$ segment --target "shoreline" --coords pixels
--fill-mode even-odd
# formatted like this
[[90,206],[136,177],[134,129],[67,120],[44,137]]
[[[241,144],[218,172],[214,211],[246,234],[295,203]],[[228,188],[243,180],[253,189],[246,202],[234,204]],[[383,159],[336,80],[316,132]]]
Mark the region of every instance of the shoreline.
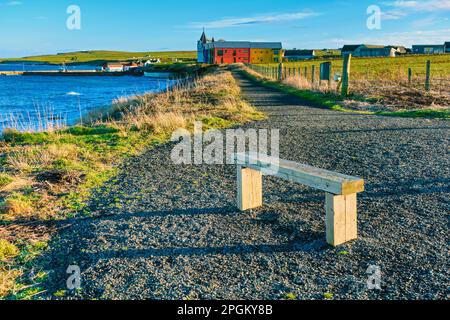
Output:
[[5,160],[0,164],[0,233],[4,240],[0,246],[7,249],[8,255],[4,265],[0,265],[0,281],[5,284],[0,289],[0,298],[24,299],[36,296],[49,273],[43,271],[40,277],[27,278],[31,268],[36,266],[36,259],[51,248],[52,240],[60,222],[92,216],[96,213],[89,211],[89,203],[94,191],[99,189],[108,181],[112,181],[124,161],[158,145],[168,142],[173,132],[181,128],[192,130],[194,120],[203,122],[205,127],[219,129],[264,118],[263,114],[258,112],[241,98],[240,90],[230,72],[215,67],[191,85],[180,83],[171,87],[168,92],[140,96],[115,106],[108,118],[92,121],[53,131],[30,133],[7,130],[0,141],[0,158]]
[[[98,115],[107,114],[111,114],[117,106],[113,99],[110,103],[109,103],[95,107],[95,109],[85,112],[82,117],[71,118],[70,121],[61,114],[57,115],[50,114],[40,119],[36,119],[35,129],[32,129],[33,126],[26,124],[22,125],[20,129],[13,124],[5,126],[1,123],[0,127],[0,139],[4,129],[16,129],[20,132],[30,132],[35,133],[48,131],[48,127],[55,127],[51,130],[61,130],[82,124],[85,120],[92,121],[92,114]],[[138,97],[151,94],[157,94],[169,90],[173,90],[175,87],[184,85],[196,78],[197,74],[184,75],[172,73],[169,73],[174,76],[165,78],[161,77],[147,77],[150,81],[167,82],[167,85],[163,88],[156,89],[153,91],[150,90],[139,95],[132,94],[128,96],[120,97],[115,99],[124,98],[128,100]],[[115,76],[113,77],[131,76],[127,74],[117,74],[103,75],[93,72],[85,76]],[[16,115],[14,119],[21,123],[30,122],[30,119],[26,119],[26,112],[22,112],[24,116],[23,120],[18,120]],[[50,76],[77,76],[74,74],[67,74],[54,72]],[[11,115],[7,115],[5,114],[3,118],[0,117],[1,121],[11,122]],[[46,114],[46,109],[38,112],[40,114]],[[45,123],[44,127],[40,128],[40,123]],[[200,73],[204,72],[207,69],[203,69]],[[155,75],[161,75],[161,73],[155,73]],[[37,76],[37,74],[33,74],[33,76]],[[51,121],[53,124],[49,125]]]

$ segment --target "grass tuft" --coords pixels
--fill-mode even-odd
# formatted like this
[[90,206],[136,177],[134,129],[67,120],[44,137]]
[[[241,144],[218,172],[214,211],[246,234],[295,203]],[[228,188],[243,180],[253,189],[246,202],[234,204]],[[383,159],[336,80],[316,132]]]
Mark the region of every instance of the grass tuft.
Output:
[[0,239],[0,262],[4,262],[19,255],[19,250],[16,246],[4,239]]
[[13,182],[13,177],[12,179],[9,175],[1,173],[0,174],[0,189],[6,186],[12,182]]
[[[264,118],[263,114],[258,112],[241,98],[239,87],[230,72],[217,69],[185,85],[179,85],[165,92],[118,100],[112,107],[107,117],[91,118],[90,122],[68,128],[43,132],[22,132],[12,129],[5,130],[0,145],[0,182],[7,185],[2,191],[0,201],[0,233],[20,247],[21,254],[5,266],[0,273],[4,283],[0,296],[13,292],[21,280],[20,273],[27,274],[35,258],[44,250],[51,230],[24,226],[29,223],[72,217],[91,216],[86,204],[93,190],[100,187],[118,173],[118,166],[124,159],[138,154],[146,148],[168,141],[174,131],[181,128],[193,130],[194,121],[202,121],[208,129],[221,128]],[[30,289],[19,290],[13,294],[17,299],[27,299],[40,294],[39,285]]]

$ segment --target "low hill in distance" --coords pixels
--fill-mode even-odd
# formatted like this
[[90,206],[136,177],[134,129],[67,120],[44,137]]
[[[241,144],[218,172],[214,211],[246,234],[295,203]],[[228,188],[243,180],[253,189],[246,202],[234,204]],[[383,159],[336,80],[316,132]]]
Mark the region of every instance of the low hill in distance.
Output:
[[53,55],[31,56],[30,57],[16,58],[0,59],[0,62],[30,62],[56,64],[60,64],[64,63],[69,64],[87,64],[100,65],[108,61],[144,60],[153,59],[161,59],[162,62],[171,62],[175,59],[185,61],[193,61],[196,57],[196,51],[178,51],[156,52],[135,52],[113,51],[84,51],[64,53]]

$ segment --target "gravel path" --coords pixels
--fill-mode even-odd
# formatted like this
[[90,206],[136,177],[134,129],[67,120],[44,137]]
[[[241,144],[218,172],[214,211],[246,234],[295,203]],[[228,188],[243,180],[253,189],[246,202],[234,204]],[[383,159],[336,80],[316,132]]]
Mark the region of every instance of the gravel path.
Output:
[[[450,210],[450,162],[449,157],[450,123],[445,121],[395,118],[348,114],[306,106],[295,97],[258,86],[235,73],[246,98],[259,109],[268,113],[268,120],[247,125],[256,128],[277,128],[281,130],[281,154],[283,158],[365,178],[368,190],[359,198],[359,240],[338,248],[328,247],[325,241],[324,194],[303,186],[268,177],[264,179],[265,207],[252,212],[240,213],[235,208],[235,168],[231,166],[175,166],[170,161],[171,144],[162,146],[127,161],[116,180],[110,182],[92,198],[90,209],[97,217],[77,221],[61,231],[43,262],[47,268],[53,269],[47,284],[50,294],[65,287],[67,266],[75,264],[80,266],[82,273],[82,298],[131,299],[279,299],[289,292],[302,299],[322,299],[325,293],[332,293],[336,299],[423,299],[449,298],[448,214]],[[367,270],[370,265],[380,266],[382,274],[382,290],[367,290]]]

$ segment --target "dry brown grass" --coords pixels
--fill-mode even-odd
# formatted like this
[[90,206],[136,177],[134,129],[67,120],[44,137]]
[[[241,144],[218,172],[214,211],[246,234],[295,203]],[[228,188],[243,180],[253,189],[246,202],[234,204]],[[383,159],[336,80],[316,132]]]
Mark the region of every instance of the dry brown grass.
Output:
[[[0,141],[0,172],[8,175],[7,184],[0,187],[0,220],[7,222],[0,226],[0,239],[6,239],[19,247],[28,245],[34,241],[47,241],[54,228],[48,227],[48,221],[60,218],[84,210],[83,203],[90,197],[90,190],[99,186],[114,174],[114,169],[124,156],[136,155],[152,141],[166,142],[174,130],[182,128],[192,130],[195,120],[205,121],[209,126],[220,128],[265,117],[240,98],[240,90],[230,72],[218,70],[187,84],[177,86],[166,92],[135,97],[118,99],[110,109],[92,114],[87,125],[73,128],[79,130],[74,133],[66,130],[56,131],[47,134],[23,135],[20,143]],[[14,288],[16,280],[24,270],[18,271],[11,268],[14,263],[0,266],[0,297],[6,295]],[[9,136],[13,137],[17,132],[11,131]]]
[[4,215],[3,219],[7,221],[12,218],[17,219],[22,219],[30,217],[34,213],[35,209],[31,201],[20,197],[12,197],[14,198],[9,198],[4,201],[0,206],[0,212]]
[[11,269],[7,267],[4,267],[0,266],[0,297],[3,297],[9,294],[10,292],[15,290],[16,286],[16,282],[18,278],[22,275],[22,271],[17,269]]
[[165,93],[146,95],[129,99],[119,99],[113,109],[112,116],[105,121],[114,121],[115,125],[125,131],[135,128],[139,130],[150,130],[155,133],[170,132],[179,128],[186,128],[197,118],[216,116],[222,117],[232,121],[242,122],[250,119],[249,115],[256,115],[255,110],[240,98],[240,90],[230,72],[222,71],[217,71],[194,81],[187,86],[175,87]]
[[303,78],[305,77],[292,76],[294,77],[289,77],[282,81],[283,84],[299,89],[316,91],[324,93],[335,93],[338,88],[338,83],[333,81],[329,84],[324,81],[318,81],[313,83],[308,79]]

